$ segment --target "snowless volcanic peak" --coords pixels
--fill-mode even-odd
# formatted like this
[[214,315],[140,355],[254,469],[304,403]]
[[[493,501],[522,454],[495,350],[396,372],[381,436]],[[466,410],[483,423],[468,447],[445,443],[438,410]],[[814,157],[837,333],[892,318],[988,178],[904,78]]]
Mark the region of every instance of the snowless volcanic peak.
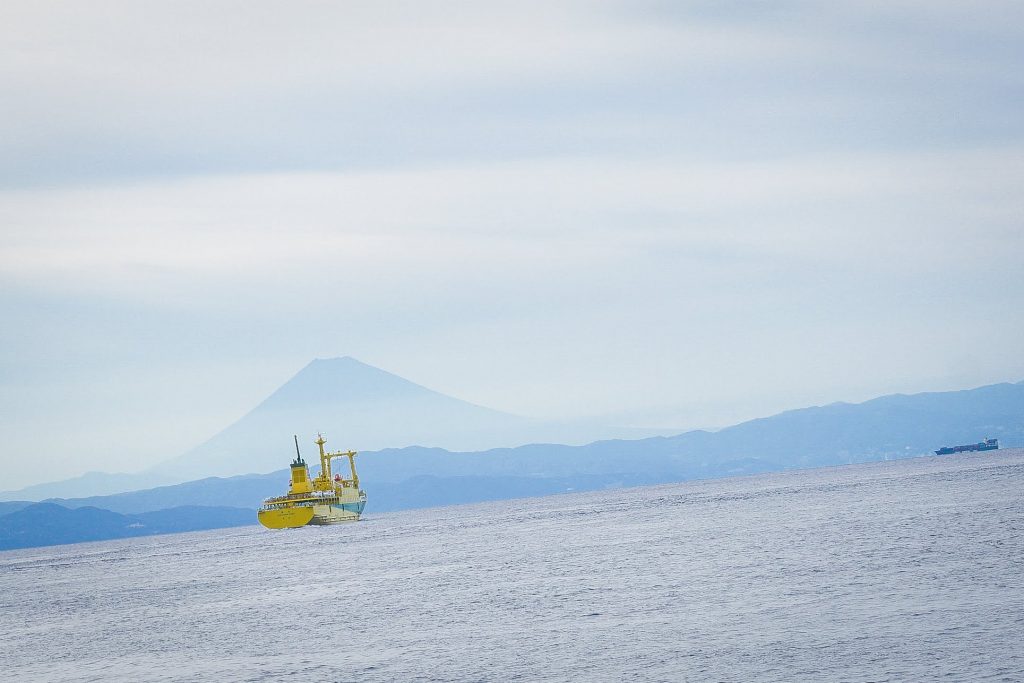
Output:
[[160,466],[159,470],[177,477],[215,476],[271,471],[285,467],[293,449],[287,448],[293,434],[311,442],[319,432],[329,436],[341,449],[369,450],[416,445],[435,446],[458,450],[473,450],[524,443],[537,436],[535,421],[471,404],[429,389],[349,357],[314,360],[241,419],[196,448]]
[[344,357],[313,360],[269,397],[265,403],[277,402],[284,403],[320,401],[334,402],[386,398],[394,398],[405,395],[424,394],[441,395],[398,376],[359,361],[351,357]]

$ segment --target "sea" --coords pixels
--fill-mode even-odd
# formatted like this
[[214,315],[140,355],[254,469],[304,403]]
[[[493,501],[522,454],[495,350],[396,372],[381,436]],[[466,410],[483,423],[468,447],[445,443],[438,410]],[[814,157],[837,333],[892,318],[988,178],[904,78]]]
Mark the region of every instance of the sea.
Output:
[[0,552],[0,673],[9,681],[688,681],[1024,681],[1024,449],[934,457],[382,514],[373,512],[372,482],[365,482],[370,500],[364,520],[354,524],[275,531],[252,527]]

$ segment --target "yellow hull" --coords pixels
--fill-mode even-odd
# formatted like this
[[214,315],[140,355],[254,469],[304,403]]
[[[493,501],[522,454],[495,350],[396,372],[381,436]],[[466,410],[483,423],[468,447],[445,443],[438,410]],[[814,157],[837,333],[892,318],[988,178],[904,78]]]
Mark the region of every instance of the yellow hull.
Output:
[[258,520],[264,527],[272,529],[294,528],[304,526],[310,523],[314,515],[314,511],[312,507],[296,507],[266,510],[260,510],[258,513]]
[[326,525],[358,521],[360,516],[359,513],[343,510],[336,507],[325,505],[322,506],[318,505],[313,508],[314,514],[309,524],[314,525]]

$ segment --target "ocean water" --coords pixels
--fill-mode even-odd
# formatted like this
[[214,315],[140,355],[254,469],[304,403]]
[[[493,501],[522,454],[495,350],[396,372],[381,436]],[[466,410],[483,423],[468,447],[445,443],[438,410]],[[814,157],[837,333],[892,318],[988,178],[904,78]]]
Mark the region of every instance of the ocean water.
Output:
[[1024,680],[1024,450],[1010,450],[434,509],[374,515],[371,498],[365,520],[357,524],[273,532],[254,527],[0,553],[0,671],[9,681],[622,681],[827,681]]

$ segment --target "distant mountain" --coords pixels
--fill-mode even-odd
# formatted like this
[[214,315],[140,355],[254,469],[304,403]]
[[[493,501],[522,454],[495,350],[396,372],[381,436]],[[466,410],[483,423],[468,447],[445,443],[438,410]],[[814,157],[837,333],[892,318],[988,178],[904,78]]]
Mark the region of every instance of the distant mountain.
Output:
[[154,468],[155,473],[179,481],[202,476],[223,476],[274,471],[286,464],[292,456],[291,435],[298,434],[307,456],[314,447],[310,444],[318,432],[330,438],[330,448],[370,450],[414,445],[433,446],[457,450],[474,450],[549,440],[562,443],[582,443],[614,436],[643,436],[658,432],[654,430],[632,430],[586,424],[546,422],[507,414],[450,397],[349,357],[314,360],[248,414],[201,445]]
[[252,510],[224,507],[206,507],[186,506],[133,515],[126,515],[89,506],[72,509],[51,503],[35,503],[0,517],[0,550],[4,550],[90,541],[248,525],[256,523]]
[[[1024,383],[994,385],[967,391],[889,396],[854,405],[842,403],[785,412],[772,417],[754,420],[716,432],[695,431],[668,438],[602,441],[583,446],[538,444],[479,452],[453,452],[436,448],[409,447],[360,454],[357,460],[360,476],[370,498],[368,512],[555,492],[668,482],[926,455],[940,446],[974,442],[986,437],[1000,438],[1003,446],[1024,446]],[[268,475],[205,479],[177,485],[110,496],[54,501],[70,507],[90,505],[128,513],[148,511],[181,504],[256,507],[263,498],[280,493],[287,487],[288,470],[279,470]]]
[[[125,514],[143,513],[184,505],[207,506],[225,506],[255,510],[265,498],[283,493],[288,489],[289,474],[288,469],[264,475],[246,475],[224,478],[215,477],[156,488],[110,495],[79,498],[57,498],[44,501],[70,508],[91,506]],[[0,526],[4,518],[0,517]]]
[[[857,404],[840,403],[790,411],[771,417],[754,420],[721,430],[702,448],[711,457],[744,455],[800,467],[807,467],[845,462],[856,462],[930,453],[941,446],[976,442],[987,437],[998,438],[1004,447],[1024,445],[1024,382],[991,385],[969,390],[885,396]],[[686,434],[670,439],[683,448],[690,436]]]
[[[986,437],[999,438],[1004,446],[1024,446],[1024,382],[999,384],[961,391],[886,396],[858,404],[840,403],[791,411],[743,423],[717,432],[694,431],[670,437],[595,442],[585,446],[536,444],[478,452],[454,452],[438,448],[411,447],[362,453],[358,461],[363,482],[372,495],[370,510],[398,509],[400,505],[440,504],[445,497],[412,495],[409,482],[418,476],[456,480],[435,488],[435,492],[449,486],[474,487],[466,477],[509,478],[509,488],[497,497],[507,497],[524,488],[512,479],[530,479],[536,495],[550,490],[598,488],[607,486],[664,482],[791,468],[839,464],[927,454],[940,446],[974,442]],[[111,496],[58,500],[70,506],[92,505],[124,512],[139,512],[186,504],[255,507],[262,498],[278,493],[286,487],[287,471],[279,470],[269,475],[206,479]],[[291,453],[274,443],[265,465],[274,471]],[[321,361],[329,366],[346,365],[359,369],[360,363]],[[211,459],[220,440],[204,446]],[[223,448],[228,449],[233,438],[222,432]],[[299,399],[278,396],[273,402]],[[488,486],[493,493],[499,489],[492,481]],[[347,442],[330,446],[346,448]]]
[[38,501],[54,497],[72,497],[106,495],[128,490],[138,490],[173,483],[177,480],[152,472],[130,473],[115,473],[89,472],[81,476],[70,479],[33,485],[19,490],[0,492],[0,500],[23,500]]
[[449,397],[349,357],[314,360],[241,419],[197,447],[146,472],[130,474],[91,473],[67,480],[37,485],[15,491],[0,491],[0,500],[30,500],[98,496],[188,481],[201,477],[264,473],[279,469],[293,457],[291,435],[298,434],[306,456],[316,453],[312,441],[319,432],[330,438],[329,448],[367,450],[418,445],[465,451],[538,442],[580,444],[608,438],[636,438],[673,432],[666,430],[612,427],[594,420],[559,422],[536,420],[508,414]]
[[577,447],[538,444],[476,453],[451,453],[438,449],[390,449],[365,456],[360,463],[364,481],[400,482],[415,476],[504,476],[557,477],[624,475],[650,477],[664,481],[793,468],[811,467],[927,455],[940,446],[976,442],[987,437],[999,438],[1004,447],[1024,446],[1024,383],[991,385],[972,390],[887,396],[857,404],[841,403],[789,411],[770,417],[753,420],[715,432],[693,431],[670,437],[605,441]]
[[[602,441],[582,446],[538,444],[476,452],[453,452],[438,448],[411,447],[360,453],[358,460],[360,477],[369,497],[367,515],[392,510],[659,483],[927,455],[940,446],[976,442],[987,437],[999,438],[1003,447],[1024,447],[1024,384],[997,384],[966,391],[887,396],[858,404],[841,403],[792,411],[750,421],[716,432],[694,431],[671,437]],[[287,469],[268,474],[202,479],[181,484],[107,496],[50,501],[41,507],[23,501],[0,504],[0,549],[253,523],[253,511],[263,498],[283,492],[287,485]]]
[[10,501],[8,502],[0,502],[0,517],[7,514],[20,510],[33,504],[31,501]]

